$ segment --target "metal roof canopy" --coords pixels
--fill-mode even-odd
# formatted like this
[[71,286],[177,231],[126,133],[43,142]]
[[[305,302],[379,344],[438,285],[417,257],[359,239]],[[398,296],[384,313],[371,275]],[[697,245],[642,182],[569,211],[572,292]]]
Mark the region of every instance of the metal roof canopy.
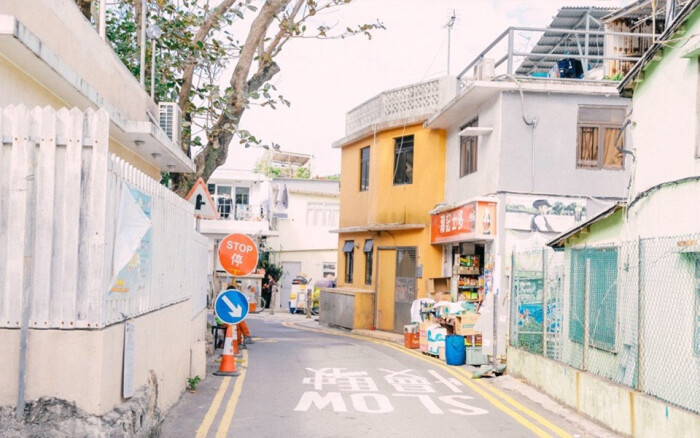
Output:
[[[545,31],[537,43],[530,52],[534,54],[553,54],[550,58],[526,58],[516,71],[516,75],[527,75],[535,71],[546,72],[555,65],[557,60],[570,53],[585,54],[584,46],[588,38],[588,55],[593,56],[603,56],[604,52],[603,37],[599,35],[592,35],[587,38],[580,38],[576,35],[566,34]],[[554,29],[567,29],[585,31],[600,31],[604,30],[603,18],[617,9],[613,8],[585,7],[565,7],[560,9],[548,27]]]
[[309,163],[309,162],[312,157],[312,155],[291,152],[277,151],[279,152],[271,152],[271,159],[274,163],[303,166]]

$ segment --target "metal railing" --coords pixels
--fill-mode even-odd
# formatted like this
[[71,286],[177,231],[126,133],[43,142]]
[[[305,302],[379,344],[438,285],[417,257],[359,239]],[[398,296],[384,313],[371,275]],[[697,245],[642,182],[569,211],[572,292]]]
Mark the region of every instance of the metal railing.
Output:
[[[456,77],[460,80],[470,79],[465,75],[486,59],[494,60],[494,76],[511,76],[530,77],[541,80],[544,76],[536,76],[517,74],[518,61],[524,62],[528,61],[533,64],[533,71],[543,71],[536,66],[545,62],[555,62],[564,58],[582,60],[585,81],[589,69],[589,61],[602,61],[608,63],[615,63],[619,72],[624,70],[622,63],[630,63],[629,68],[640,59],[646,49],[653,41],[653,34],[612,31],[583,30],[548,28],[524,27],[509,27],[504,31],[469,63]],[[540,33],[547,36],[555,36],[560,34],[561,38],[575,40],[577,53],[557,53],[562,44],[558,44],[547,53],[537,53],[532,51],[516,49],[516,32],[520,36],[524,36],[519,33]],[[604,50],[603,55],[591,53],[590,47],[591,36],[603,41],[600,47]],[[621,44],[620,39],[635,39],[635,44]],[[606,41],[610,44],[620,43],[620,47],[610,48],[605,47]],[[552,77],[546,76],[550,79],[557,79]],[[612,80],[610,77],[603,80]]]

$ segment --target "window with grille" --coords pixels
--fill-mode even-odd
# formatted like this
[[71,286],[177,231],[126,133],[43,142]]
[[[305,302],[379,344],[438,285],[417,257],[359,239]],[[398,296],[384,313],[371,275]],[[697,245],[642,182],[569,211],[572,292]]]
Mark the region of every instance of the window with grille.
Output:
[[600,107],[580,106],[578,116],[577,155],[577,167],[587,169],[602,169],[621,170],[623,166],[623,155],[618,148],[624,149],[624,134],[619,134],[624,120],[626,107]]
[[345,282],[350,284],[353,283],[354,257],[354,241],[350,240],[344,242],[343,250],[345,257]]
[[618,254],[617,248],[571,250],[571,282],[570,286],[571,302],[569,313],[569,337],[576,343],[583,344],[585,319],[584,315],[585,301],[586,269],[587,261],[590,260],[588,310],[587,318],[589,341],[589,345],[608,351],[615,351],[617,316],[617,276]]
[[365,255],[365,285],[372,285],[373,263],[373,239],[365,240],[363,251]]
[[360,150],[361,159],[360,174],[360,191],[365,191],[369,189],[369,177],[370,155],[370,147],[368,146]]
[[394,185],[412,184],[413,180],[413,166],[414,144],[414,135],[394,138],[395,143],[394,152],[394,172],[393,181]]
[[[478,136],[462,136],[460,139],[460,177],[462,177],[473,173],[477,171],[477,156]],[[468,127],[474,127],[478,126],[478,119],[474,119],[465,125],[460,127],[460,131]]]

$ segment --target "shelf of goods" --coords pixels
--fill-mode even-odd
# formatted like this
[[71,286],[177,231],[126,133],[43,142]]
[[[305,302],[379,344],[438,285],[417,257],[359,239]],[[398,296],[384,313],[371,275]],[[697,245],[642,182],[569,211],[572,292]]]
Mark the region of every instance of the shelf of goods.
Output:
[[460,256],[460,265],[455,267],[456,273],[459,277],[458,290],[463,296],[466,301],[481,302],[483,298],[483,291],[484,281],[480,271],[480,260],[479,256],[473,255]]

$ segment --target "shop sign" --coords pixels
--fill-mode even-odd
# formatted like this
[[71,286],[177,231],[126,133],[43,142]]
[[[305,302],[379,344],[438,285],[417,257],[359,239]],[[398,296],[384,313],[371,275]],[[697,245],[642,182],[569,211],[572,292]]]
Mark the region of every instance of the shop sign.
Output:
[[475,201],[450,210],[445,211],[432,215],[431,220],[431,243],[435,244],[440,243],[456,242],[487,237],[492,236],[496,234],[496,202]]

